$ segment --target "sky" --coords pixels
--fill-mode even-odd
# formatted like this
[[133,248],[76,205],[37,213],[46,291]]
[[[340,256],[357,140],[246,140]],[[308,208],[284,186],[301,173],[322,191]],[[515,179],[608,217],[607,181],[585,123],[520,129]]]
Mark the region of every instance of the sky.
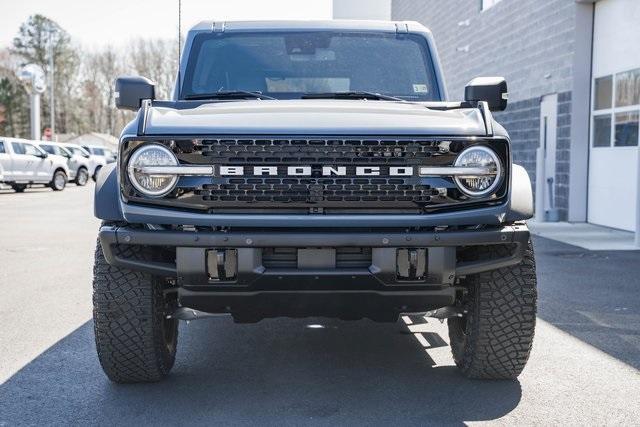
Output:
[[[163,38],[173,38],[177,36],[178,16],[178,0],[0,0],[0,48],[9,46],[19,27],[30,15],[38,13],[53,19],[65,29],[76,43],[88,48],[100,47],[108,44],[116,46],[136,37]],[[182,0],[182,24],[183,34],[190,27],[203,20],[248,20],[281,19],[332,19],[332,0]]]

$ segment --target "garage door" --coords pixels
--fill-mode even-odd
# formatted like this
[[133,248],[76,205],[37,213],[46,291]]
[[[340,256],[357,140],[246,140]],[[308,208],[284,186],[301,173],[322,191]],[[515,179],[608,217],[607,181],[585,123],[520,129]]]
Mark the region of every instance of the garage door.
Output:
[[640,0],[604,0],[596,3],[594,25],[593,77],[590,154],[589,165],[588,221],[593,223],[634,232],[636,221],[636,208],[639,188],[638,179],[640,131]]

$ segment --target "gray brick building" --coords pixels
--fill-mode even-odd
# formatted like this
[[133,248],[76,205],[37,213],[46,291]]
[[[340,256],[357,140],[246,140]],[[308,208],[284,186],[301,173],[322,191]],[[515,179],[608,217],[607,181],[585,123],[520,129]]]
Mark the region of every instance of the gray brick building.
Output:
[[[576,38],[583,36],[577,27],[580,22],[579,9],[585,6],[572,0],[509,0],[495,1],[467,0],[393,0],[392,5],[392,20],[417,20],[429,27],[435,36],[446,77],[450,97],[454,99],[463,97],[465,84],[475,76],[486,75],[506,76],[509,86],[510,97],[508,110],[496,117],[507,128],[513,140],[514,160],[528,170],[535,187],[544,186],[547,198],[538,195],[537,202],[544,204],[547,218],[568,219],[569,215],[572,104],[573,96]],[[555,169],[552,184],[538,176],[539,146],[541,135],[541,98],[551,94],[555,95],[552,102],[557,102],[556,111]],[[544,213],[539,211],[539,217],[544,218]],[[585,9],[592,9],[593,5],[587,5]],[[547,125],[554,120],[547,120]]]
[[538,220],[587,222],[636,232],[640,243],[640,0],[376,0],[376,13],[372,14],[369,0],[334,0],[334,18],[386,19],[421,22],[433,32],[446,77],[449,99],[462,99],[466,82],[477,76],[505,76],[509,85],[509,107],[495,116],[508,130],[512,139],[514,161],[524,166],[531,176],[536,195],[536,216]]

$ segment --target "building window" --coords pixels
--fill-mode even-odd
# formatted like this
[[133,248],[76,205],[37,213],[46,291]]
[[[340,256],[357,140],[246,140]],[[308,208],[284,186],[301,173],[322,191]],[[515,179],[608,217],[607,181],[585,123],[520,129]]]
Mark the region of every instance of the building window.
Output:
[[492,7],[496,4],[503,0],[481,0],[481,10],[483,11],[488,9]]
[[624,112],[615,114],[615,131],[614,146],[619,147],[636,146],[638,145],[640,112],[636,111],[637,112]]
[[615,74],[594,78],[593,112],[592,117],[592,147],[635,147],[639,145],[640,139],[640,68]]
[[595,102],[594,109],[597,110],[607,109],[611,108],[612,95],[613,85],[612,87],[613,77],[611,76],[608,76],[595,79]]
[[640,69],[636,69],[631,71],[620,73],[616,75],[616,94],[615,107],[622,107],[636,105],[640,105]]
[[605,114],[607,115],[594,116],[593,145],[595,147],[606,147],[610,146],[611,134],[611,114]]

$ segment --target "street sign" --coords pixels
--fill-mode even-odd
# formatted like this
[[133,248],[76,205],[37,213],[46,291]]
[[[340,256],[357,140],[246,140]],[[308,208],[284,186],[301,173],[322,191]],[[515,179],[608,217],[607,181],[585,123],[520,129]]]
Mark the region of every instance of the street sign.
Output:
[[33,94],[39,94],[43,93],[46,89],[46,81],[45,74],[43,70],[39,65],[35,64],[28,64],[19,69],[18,75],[19,79],[26,85],[29,91]]

